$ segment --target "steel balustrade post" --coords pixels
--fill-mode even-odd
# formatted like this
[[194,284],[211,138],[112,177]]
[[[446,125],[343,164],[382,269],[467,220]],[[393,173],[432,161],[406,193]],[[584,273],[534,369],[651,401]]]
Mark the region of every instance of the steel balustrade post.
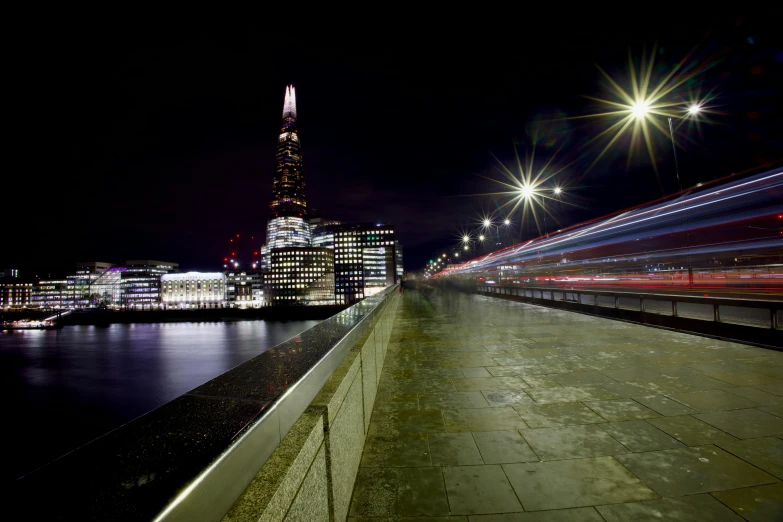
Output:
[[678,317],[677,302],[673,300],[672,303],[672,317]]
[[715,303],[713,305],[713,311],[714,321],[717,322],[721,322],[719,304]]

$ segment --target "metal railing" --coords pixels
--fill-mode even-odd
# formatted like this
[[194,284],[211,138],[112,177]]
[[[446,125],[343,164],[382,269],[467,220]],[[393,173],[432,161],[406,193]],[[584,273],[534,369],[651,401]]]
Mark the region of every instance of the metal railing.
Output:
[[[673,317],[684,317],[691,319],[710,320],[714,322],[769,328],[775,330],[781,329],[779,317],[783,302],[735,298],[630,292],[619,291],[558,288],[522,287],[479,285],[476,290],[484,293],[514,296],[545,300],[577,303],[577,304],[636,311],[642,313],[669,315]],[[759,316],[749,317],[743,322],[741,318],[725,322],[721,312],[721,306],[741,309],[766,310],[766,320],[761,320]],[[683,315],[683,303],[701,306],[701,310],[690,310]],[[670,306],[650,308],[650,303],[663,303],[670,303]],[[610,299],[601,302],[598,297],[605,297]],[[704,307],[709,308],[709,313],[705,313]],[[733,313],[734,318],[740,314]]]

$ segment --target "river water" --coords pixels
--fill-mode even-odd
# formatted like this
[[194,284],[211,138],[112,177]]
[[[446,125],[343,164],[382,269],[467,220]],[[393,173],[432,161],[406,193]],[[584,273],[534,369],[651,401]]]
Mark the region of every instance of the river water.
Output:
[[9,412],[3,415],[7,457],[2,460],[2,481],[12,480],[167,402],[309,328],[321,321],[258,321],[184,323],[117,324],[106,327],[90,326],[67,326],[60,330],[0,332],[0,389]]

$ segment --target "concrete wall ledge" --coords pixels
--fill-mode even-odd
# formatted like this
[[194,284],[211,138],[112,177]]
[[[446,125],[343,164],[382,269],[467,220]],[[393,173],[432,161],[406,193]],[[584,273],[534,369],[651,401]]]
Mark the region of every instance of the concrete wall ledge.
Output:
[[306,521],[311,522],[345,520],[365,441],[383,363],[400,296],[397,292],[383,303],[369,326],[339,364],[332,375],[291,429],[223,519],[224,522]]

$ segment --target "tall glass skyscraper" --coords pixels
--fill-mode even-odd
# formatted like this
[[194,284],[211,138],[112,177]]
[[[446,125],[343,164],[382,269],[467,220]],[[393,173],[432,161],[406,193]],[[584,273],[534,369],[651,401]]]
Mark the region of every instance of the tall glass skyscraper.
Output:
[[272,197],[267,231],[266,250],[278,248],[303,247],[310,245],[311,236],[307,213],[306,191],[304,177],[300,142],[298,134],[297,123],[295,88],[289,85],[286,89],[281,129],[278,141],[275,175],[273,181]]

